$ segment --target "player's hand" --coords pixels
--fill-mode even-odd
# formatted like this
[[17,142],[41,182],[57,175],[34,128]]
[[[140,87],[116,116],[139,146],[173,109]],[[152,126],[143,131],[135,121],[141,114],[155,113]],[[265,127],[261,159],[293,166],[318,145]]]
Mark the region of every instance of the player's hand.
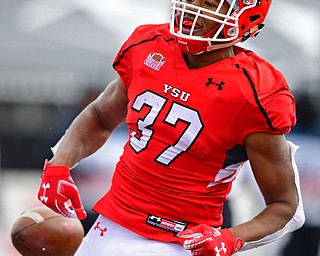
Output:
[[44,166],[43,174],[41,177],[42,180],[38,194],[38,198],[42,203],[50,208],[56,212],[61,214],[66,217],[77,217],[81,220],[85,219],[87,215],[81,202],[79,193],[77,188],[75,184],[70,175],[70,171],[69,167],[65,166],[60,166],[48,165],[47,159]]
[[193,256],[229,256],[237,252],[241,249],[242,245],[242,241],[239,237],[237,240],[229,229],[216,229],[209,226],[205,224],[202,224],[197,226],[178,233],[178,237],[185,239],[183,245],[185,249],[190,250]]

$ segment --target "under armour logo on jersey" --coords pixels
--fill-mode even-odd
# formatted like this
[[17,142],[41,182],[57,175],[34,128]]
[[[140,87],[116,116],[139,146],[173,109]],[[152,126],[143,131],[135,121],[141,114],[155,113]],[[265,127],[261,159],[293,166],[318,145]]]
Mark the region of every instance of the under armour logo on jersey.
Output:
[[162,219],[162,218],[152,215],[149,215],[149,219],[155,221],[156,221],[160,223]]
[[204,84],[207,86],[207,87],[211,85],[217,86],[218,87],[217,90],[222,90],[223,88],[222,86],[226,83],[222,81],[219,83],[213,81],[213,78],[208,78],[208,82]]
[[161,67],[165,64],[165,58],[162,54],[158,53],[154,53],[152,54],[150,53],[147,57],[144,62],[145,65],[157,71],[159,71]]
[[221,248],[217,248],[219,247],[217,245],[214,250],[215,250],[216,254],[216,256],[220,256],[220,252],[224,252],[222,253],[226,254],[227,250],[225,247],[225,243],[223,242],[221,242]]
[[100,227],[101,222],[98,222],[97,222],[95,227],[94,225],[94,230],[99,230],[100,232],[100,236],[104,236],[104,233],[107,232],[107,228],[105,226],[104,228]]
[[42,186],[43,190],[43,194],[44,195],[40,196],[40,201],[42,201],[46,203],[48,201],[48,197],[46,197],[46,190],[50,188],[50,184],[48,182],[47,184],[43,183]]

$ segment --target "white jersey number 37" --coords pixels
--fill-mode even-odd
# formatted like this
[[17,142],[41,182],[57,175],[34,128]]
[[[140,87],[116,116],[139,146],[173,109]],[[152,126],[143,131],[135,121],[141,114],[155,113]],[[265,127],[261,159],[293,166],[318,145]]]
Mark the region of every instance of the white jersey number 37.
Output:
[[[165,123],[174,127],[179,121],[187,124],[186,128],[180,136],[176,143],[164,149],[160,155],[154,160],[165,165],[170,165],[174,159],[175,159],[181,154],[189,149],[199,135],[203,127],[203,125],[198,112],[197,111],[186,107],[178,103],[173,102],[168,113],[166,114]],[[147,148],[148,144],[152,138],[154,132],[152,127],[163,108],[167,100],[167,99],[152,92],[147,91],[137,96],[132,106],[133,110],[140,112],[144,106],[148,106],[150,110],[143,118],[139,118],[137,122],[137,127],[140,132],[139,137],[136,131],[131,131],[130,143],[131,147],[138,153]]]

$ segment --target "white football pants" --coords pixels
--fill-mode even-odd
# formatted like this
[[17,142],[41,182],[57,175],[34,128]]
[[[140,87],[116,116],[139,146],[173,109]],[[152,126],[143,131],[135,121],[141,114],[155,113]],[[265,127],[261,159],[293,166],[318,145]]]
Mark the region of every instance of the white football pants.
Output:
[[168,243],[147,239],[121,226],[105,217],[100,215],[95,222],[84,239],[75,255],[76,256],[191,256],[191,252],[185,250],[182,245],[172,243]]

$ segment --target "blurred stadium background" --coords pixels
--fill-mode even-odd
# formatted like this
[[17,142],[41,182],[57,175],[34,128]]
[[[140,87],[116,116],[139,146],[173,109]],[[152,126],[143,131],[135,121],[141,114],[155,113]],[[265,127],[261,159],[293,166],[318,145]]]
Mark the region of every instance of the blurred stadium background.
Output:
[[[0,151],[0,256],[18,255],[12,247],[10,240],[10,230],[13,222],[22,211],[39,204],[36,199],[43,161],[51,157],[50,146],[54,145],[79,111],[95,97],[116,75],[111,66],[114,56],[126,38],[137,25],[145,23],[156,23],[169,21],[170,11],[170,1],[148,0],[119,0],[115,1],[83,0],[0,0]],[[320,144],[320,66],[319,62],[320,44],[320,4],[319,0],[289,1],[278,0],[273,2],[264,31],[255,39],[242,45],[257,52],[284,73],[297,100],[299,122],[294,131],[293,142],[307,145],[300,150],[301,167],[311,173],[319,172],[319,164],[309,164],[315,161]],[[125,127],[120,127],[109,142],[96,154],[83,161],[74,172],[84,201],[89,211],[92,204],[109,186],[114,164],[121,152],[126,133]],[[235,191],[247,194],[248,198],[235,199],[234,192],[230,197],[233,213],[233,221],[238,222],[250,217],[258,211],[261,201],[252,191],[255,187],[247,177],[240,177],[235,186]],[[313,175],[311,180],[302,170],[301,178],[306,180],[307,188],[312,180],[314,190],[308,190],[306,202],[310,202],[313,214],[308,221],[312,227],[320,228],[320,181],[318,175]],[[273,244],[241,255],[279,255],[290,237],[290,235]],[[87,173],[90,168],[99,174],[96,179]],[[92,193],[85,193],[97,182],[102,184],[95,185],[96,191]]]

